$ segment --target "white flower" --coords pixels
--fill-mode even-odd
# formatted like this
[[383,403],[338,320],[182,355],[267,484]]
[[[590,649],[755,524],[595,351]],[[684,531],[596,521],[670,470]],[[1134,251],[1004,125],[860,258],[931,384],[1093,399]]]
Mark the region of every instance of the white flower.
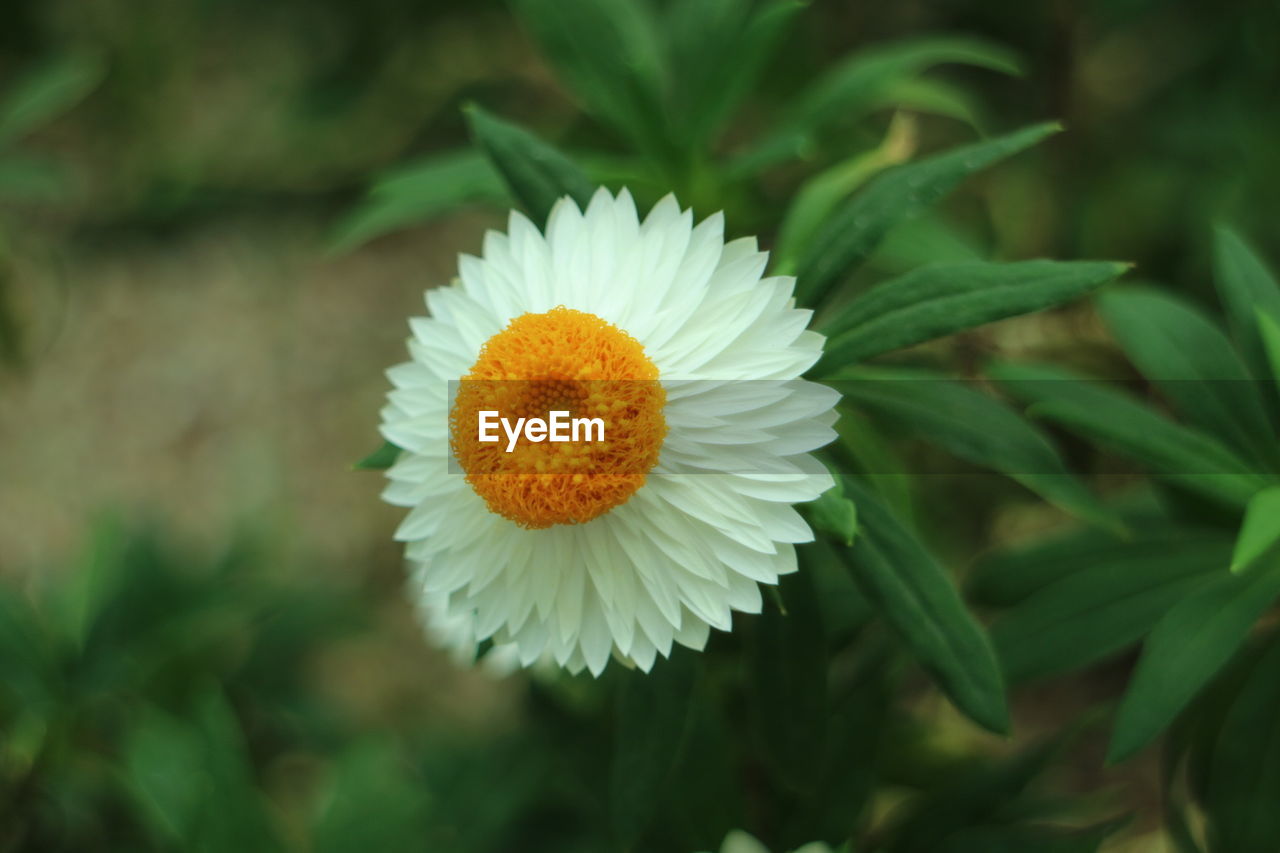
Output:
[[[385,501],[412,509],[395,535],[405,543],[425,617],[436,635],[464,649],[484,639],[515,648],[526,667],[544,655],[573,670],[600,674],[611,655],[646,670],[675,643],[701,650],[711,627],[729,631],[732,611],[759,612],[762,585],[797,568],[793,543],[809,541],[813,534],[791,504],[812,500],[832,485],[830,475],[809,453],[833,439],[835,391],[797,378],[820,356],[824,338],[806,328],[811,312],[794,308],[794,278],[763,275],[767,259],[751,238],[724,242],[721,214],[697,224],[669,195],[641,222],[629,193],[598,191],[584,213],[566,198],[552,209],[545,237],[520,213],[511,213],[507,234],[487,233],[481,258],[461,256],[458,282],[425,293],[431,318],[412,318],[411,360],[387,371],[395,389],[382,413],[382,435],[404,450],[389,472]],[[509,454],[504,441],[481,445],[473,439],[474,413],[490,408],[544,413],[559,406],[605,417],[605,443],[521,443]]]

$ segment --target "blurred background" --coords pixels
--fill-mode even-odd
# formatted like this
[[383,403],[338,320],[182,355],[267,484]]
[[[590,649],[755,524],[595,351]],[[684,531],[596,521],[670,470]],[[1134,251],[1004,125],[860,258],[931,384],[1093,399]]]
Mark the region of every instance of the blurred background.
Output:
[[[323,0],[6,0],[0,10],[0,101],[32,79],[51,80],[66,107],[0,120],[0,808],[0,850],[164,848],[244,849],[601,850],[608,833],[593,814],[602,770],[586,759],[612,736],[596,707],[610,695],[585,679],[504,679],[457,666],[423,640],[404,595],[399,549],[390,539],[401,512],[380,504],[381,475],[351,469],[374,446],[386,368],[402,359],[407,316],[422,312],[421,290],[450,280],[459,252],[477,252],[484,229],[504,223],[500,208],[475,205],[368,241],[343,240],[344,224],[374,178],[418,158],[469,144],[460,106],[474,101],[564,144],[606,150],[618,143],[584,117],[504,3]],[[759,125],[804,82],[850,51],[921,34],[977,36],[1014,52],[1022,77],[956,66],[935,75],[965,94],[973,120],[921,116],[922,147],[1057,118],[1068,132],[988,174],[945,208],[956,233],[992,257],[1114,258],[1136,262],[1139,275],[1209,302],[1208,222],[1224,217],[1252,236],[1263,256],[1280,257],[1274,202],[1280,196],[1279,5],[1269,2],[846,3],[823,0],[804,12],[744,105],[745,127]],[[980,509],[944,512],[942,548],[958,560],[1057,518],[1027,494],[985,480],[962,486],[995,494]],[[970,350],[1110,353],[1105,334],[1086,307],[1008,323],[953,345],[959,363]],[[1148,768],[1102,771],[1096,748],[1062,771],[1066,789],[1108,797],[1139,813],[1129,834],[1106,849],[1160,850]],[[1019,737],[1056,727],[1108,686],[1106,671],[1018,697]],[[794,182],[785,172],[729,216],[729,230],[759,227],[770,246],[768,199],[785,199]],[[1006,747],[961,723],[933,697],[933,738],[997,752]],[[728,825],[769,826],[749,794],[733,813],[682,834],[712,849]],[[891,117],[882,109],[863,122],[878,135]]]

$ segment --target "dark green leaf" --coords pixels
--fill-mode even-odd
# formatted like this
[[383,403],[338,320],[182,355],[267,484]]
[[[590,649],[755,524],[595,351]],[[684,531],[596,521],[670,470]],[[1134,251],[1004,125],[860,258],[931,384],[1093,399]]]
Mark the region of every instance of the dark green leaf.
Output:
[[390,468],[397,460],[401,449],[389,441],[384,441],[380,447],[353,465],[354,470],[384,470]]
[[322,800],[322,807],[313,819],[314,849],[320,853],[347,853],[358,850],[391,851],[416,849],[412,839],[422,839],[429,829],[424,824],[429,796],[421,781],[409,773],[409,764],[393,744],[371,741],[354,744],[338,757],[329,789]]
[[753,85],[797,14],[806,4],[797,0],[770,0],[752,13],[751,4],[742,0],[677,0],[670,8],[664,31],[668,38],[675,84],[670,87],[671,113],[674,134],[689,147],[698,147],[711,140]]
[[1082,829],[1067,829],[1029,826],[986,826],[964,829],[945,839],[936,849],[936,853],[1096,853],[1106,838],[1118,830],[1127,821],[1120,820]]
[[777,162],[797,156],[811,146],[816,133],[829,123],[853,121],[885,103],[891,93],[930,68],[942,64],[965,64],[1011,74],[1020,72],[1013,54],[1003,48],[973,39],[945,37],[932,39],[917,39],[865,49],[825,74],[801,94],[795,105],[770,133],[731,164],[731,171],[737,175],[748,175]]
[[1060,129],[1057,124],[1049,123],[1030,127],[1005,136],[960,147],[892,170],[876,178],[860,193],[840,207],[819,231],[798,266],[797,300],[806,305],[817,305],[841,277],[850,273],[872,253],[892,227],[923,212],[949,192],[966,177],[1039,142]]
[[650,673],[632,671],[622,672],[617,699],[617,723],[610,780],[610,810],[614,834],[627,847],[640,835],[651,818],[670,774],[682,755],[688,728],[693,717],[699,670],[698,661],[694,654],[677,649],[669,659],[658,659]]
[[895,519],[868,488],[844,476],[845,491],[858,506],[862,522],[860,534],[850,552],[850,566],[856,580],[908,646],[918,661],[932,674],[959,709],[981,725],[997,733],[1008,730],[1008,710],[1000,668],[988,636],[962,602],[951,580],[924,547]]
[[581,169],[556,149],[524,129],[496,117],[476,106],[470,106],[466,113],[473,137],[501,175],[514,196],[522,203],[537,225],[543,225],[554,204],[565,195],[573,199],[584,208],[594,189]]
[[1215,277],[1217,287],[1226,311],[1231,331],[1254,376],[1258,378],[1266,376],[1268,371],[1268,360],[1260,333],[1257,318],[1260,312],[1280,324],[1280,286],[1260,258],[1238,234],[1228,228],[1219,226],[1215,235]]
[[804,506],[813,527],[830,535],[847,546],[851,546],[857,532],[857,509],[854,503],[844,496],[841,484],[838,479],[836,485],[822,494],[819,498]]
[[1043,587],[1000,616],[991,626],[991,636],[1003,663],[1006,676],[1012,683],[1060,673],[1086,666],[1138,642],[1171,607],[1204,584],[1206,577],[1223,569],[1231,546],[1223,537],[1210,534],[1197,540],[1186,537],[1114,543],[1109,549],[1090,549],[1086,559],[1080,559],[1069,574]]
[[1280,811],[1275,807],[1280,800],[1280,643],[1273,639],[1268,650],[1257,664],[1230,707],[1211,749],[1204,786],[1203,799],[1212,849],[1234,853],[1271,853],[1280,837]]
[[472,201],[502,201],[508,198],[505,184],[487,157],[479,151],[469,150],[434,156],[399,169],[376,182],[360,205],[339,224],[330,239],[334,251],[345,251],[386,233],[429,220]]
[[46,62],[28,72],[0,100],[0,146],[33,130],[71,108],[96,87],[104,72],[102,64],[93,58],[84,56],[63,56]]
[[1101,526],[1114,526],[1114,520],[1077,478],[1070,475],[1056,449],[1043,434],[997,400],[954,381],[923,371],[860,368],[841,372],[829,384],[841,391],[845,399],[888,420],[896,432],[919,436],[968,461],[1003,472],[1065,510]]
[[1251,500],[1247,508],[1231,561],[1231,571],[1236,572],[1242,571],[1280,542],[1280,486],[1259,491]]
[[567,84],[581,98],[588,109],[621,132],[637,146],[652,153],[661,151],[665,145],[661,95],[664,85],[661,51],[648,4],[637,0],[514,0],[515,10]]
[[1144,645],[1143,653],[1120,708],[1107,759],[1113,762],[1127,758],[1153,740],[1236,652],[1260,616],[1280,594],[1280,552],[1271,552],[1268,559],[1256,561],[1249,569],[1236,575],[1226,571],[1175,606],[1156,625]]
[[1255,493],[1270,482],[1213,437],[1175,423],[1130,396],[1066,371],[1038,366],[1003,364],[991,367],[988,372],[1008,393],[1031,404],[1029,414],[1057,422],[1143,464],[1156,474],[1225,505],[1243,507]]
[[751,700],[757,739],[768,761],[782,781],[798,792],[812,795],[820,782],[825,756],[827,705],[827,671],[826,640],[821,615],[810,578],[801,572],[783,578],[779,586],[787,612],[768,606],[754,624],[748,654]]
[[1277,444],[1256,386],[1225,335],[1199,311],[1172,296],[1150,289],[1129,288],[1107,292],[1100,297],[1101,310],[1125,351],[1146,377],[1158,383],[1188,421],[1229,443],[1252,459],[1270,465],[1277,463]]
[[1039,260],[1004,264],[981,262],[931,265],[877,285],[819,324],[819,330],[829,337],[818,371],[834,370],[871,357],[1004,318],[1032,312],[1073,300],[1121,275],[1128,266],[1110,262],[1060,262]]

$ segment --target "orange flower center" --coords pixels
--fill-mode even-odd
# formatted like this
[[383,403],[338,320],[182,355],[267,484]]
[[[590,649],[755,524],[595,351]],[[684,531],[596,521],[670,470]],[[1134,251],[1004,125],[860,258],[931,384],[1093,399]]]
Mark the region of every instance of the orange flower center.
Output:
[[[450,444],[471,486],[492,511],[528,529],[586,522],[627,501],[644,483],[656,461],[667,429],[662,413],[666,398],[656,370],[640,343],[625,332],[593,314],[559,307],[545,313],[521,315],[485,343],[475,364],[459,384],[450,415]],[[558,418],[564,440],[553,440],[547,431],[529,425],[536,418],[546,425]],[[481,441],[483,426],[490,440]]]

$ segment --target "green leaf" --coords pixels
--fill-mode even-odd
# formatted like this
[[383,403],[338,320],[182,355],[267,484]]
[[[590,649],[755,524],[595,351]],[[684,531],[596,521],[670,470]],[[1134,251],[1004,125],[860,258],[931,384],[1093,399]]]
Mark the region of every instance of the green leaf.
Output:
[[1227,337],[1203,314],[1176,298],[1153,289],[1129,288],[1107,292],[1100,297],[1100,309],[1125,351],[1146,377],[1158,383],[1188,421],[1249,454],[1250,458],[1272,465],[1278,460],[1276,440],[1264,410],[1262,398]]
[[1260,491],[1254,495],[1247,507],[1231,562],[1231,571],[1240,572],[1260,558],[1280,541],[1280,485]]
[[960,64],[986,68],[1008,74],[1018,74],[1020,69],[1013,55],[1003,48],[973,39],[946,37],[930,39],[918,39],[865,48],[821,77],[801,94],[795,105],[770,133],[730,164],[731,173],[740,176],[750,175],[777,162],[800,155],[811,146],[818,131],[836,121],[851,122],[884,104],[890,93],[934,66],[945,64]]
[[357,742],[343,751],[334,764],[331,782],[312,821],[313,849],[321,853],[346,853],[357,850],[403,850],[407,840],[427,836],[428,827],[423,824],[428,812],[429,792],[424,790],[422,782],[408,772],[410,765],[395,744],[370,739]]
[[1244,507],[1256,491],[1269,485],[1268,478],[1253,471],[1252,467],[1210,436],[1171,421],[1129,396],[1075,374],[1054,368],[1023,365],[1004,364],[992,366],[987,372],[1007,391],[1017,398],[1032,404],[1028,414],[1059,423],[1137,461],[1161,477],[1228,506]]
[[469,202],[482,201],[503,201],[509,198],[504,181],[487,157],[479,151],[465,150],[432,156],[396,170],[375,183],[357,208],[342,220],[330,238],[333,251],[345,251],[387,233],[430,220]]
[[1264,313],[1259,308],[1257,315],[1259,334],[1262,340],[1266,356],[1270,364],[1272,376],[1278,391],[1280,391],[1280,319]]
[[401,449],[389,441],[384,441],[380,447],[353,465],[353,470],[384,470],[390,468],[398,459]]
[[896,433],[919,436],[968,461],[1006,474],[1061,508],[1095,524],[1114,527],[1114,519],[1081,482],[1069,474],[1056,449],[1043,434],[997,400],[954,381],[924,371],[859,368],[843,371],[830,384],[851,402],[888,421]]
[[1254,562],[1248,570],[1237,574],[1226,572],[1177,604],[1158,622],[1149,637],[1121,705],[1107,757],[1113,764],[1130,756],[1154,739],[1235,653],[1265,610],[1280,596],[1280,554],[1273,552],[1270,559]]
[[1232,703],[1213,743],[1206,767],[1207,775],[1202,799],[1207,820],[1207,833],[1212,849],[1237,853],[1267,853],[1274,850],[1280,834],[1280,811],[1275,806],[1280,800],[1280,643],[1273,638],[1269,647]]
[[796,16],[807,5],[799,0],[771,0],[752,12],[750,3],[739,0],[677,0],[670,7],[664,29],[672,62],[672,77],[675,82],[669,91],[673,134],[688,148],[697,148],[712,140],[742,99],[752,88]]
[[580,207],[585,207],[595,189],[579,167],[557,150],[526,130],[496,117],[476,106],[469,106],[466,113],[473,138],[503,178],[511,192],[524,206],[538,226],[544,224],[554,204],[565,196],[572,197]]
[[580,97],[589,111],[612,125],[643,150],[656,153],[665,149],[665,130],[661,99],[665,74],[655,26],[648,4],[635,0],[514,0],[513,7],[570,89]]
[[837,479],[836,484],[825,492],[816,500],[804,505],[810,521],[815,528],[828,534],[846,546],[852,545],[858,529],[857,509],[854,503],[844,496],[841,480]]
[[892,170],[878,177],[864,190],[837,210],[817,234],[809,251],[802,257],[798,267],[797,300],[806,305],[817,305],[840,278],[850,273],[874,251],[890,228],[917,215],[930,207],[971,174],[1036,144],[1061,129],[1055,122],[1028,127],[1008,135],[960,147]]
[[768,606],[755,622],[747,652],[751,704],[757,739],[768,761],[781,780],[798,793],[813,795],[821,782],[826,750],[826,726],[828,709],[826,639],[818,603],[808,574],[799,573],[783,577],[779,587],[787,611]]
[[1269,362],[1257,322],[1258,313],[1268,316],[1276,323],[1280,323],[1280,286],[1257,254],[1231,229],[1219,225],[1215,234],[1215,281],[1227,314],[1230,330],[1254,376],[1259,378],[1267,375]]
[[995,732],[1006,732],[1009,722],[1004,686],[998,663],[987,635],[965,606],[950,579],[923,546],[886,509],[870,490],[848,477],[843,477],[845,491],[857,504],[862,520],[862,530],[849,554],[852,573],[869,597],[878,603],[882,613],[925,669],[930,671],[958,708],[979,724]]
[[915,148],[915,122],[910,116],[895,115],[881,144],[872,151],[860,153],[810,178],[800,187],[781,224],[776,248],[773,253],[776,274],[789,274],[794,271],[795,263],[830,212],[846,197],[880,171],[909,159]]
[[837,369],[845,365],[1007,317],[1032,312],[1075,299],[1122,274],[1128,266],[1109,262],[1064,262],[1038,260],[1002,264],[985,262],[931,265],[877,285],[819,323],[819,330],[829,337],[818,371]]
[[27,201],[46,202],[56,200],[66,195],[69,185],[67,173],[55,162],[46,158],[16,154],[11,154],[0,157],[0,199],[12,201]]
[[964,89],[943,81],[920,78],[899,81],[888,88],[878,100],[881,106],[946,117],[961,121],[976,129],[980,129],[979,109],[974,100]]
[[610,779],[610,813],[614,833],[626,849],[637,839],[653,815],[668,779],[683,753],[685,740],[696,707],[695,696],[699,680],[699,662],[694,654],[677,649],[669,659],[658,659],[650,673],[631,671],[622,673],[617,696],[617,721]]
[[97,86],[103,76],[104,66],[92,57],[67,55],[49,60],[29,71],[0,100],[0,146],[32,131],[71,108]]
[[1096,826],[1070,830],[1049,827],[992,825],[964,829],[946,838],[932,853],[1096,853],[1106,839],[1125,824],[1127,820],[1116,820]]
[[982,260],[982,252],[972,241],[933,212],[902,223],[891,230],[869,262],[879,271],[890,273],[902,273],[927,264],[940,262],[957,263]]
[[1207,576],[1222,569],[1228,558],[1230,543],[1216,534],[1193,539],[1186,537],[1115,543],[1109,549],[1088,548],[1086,558],[1076,560],[1074,570],[1044,586],[996,619],[989,631],[1011,683],[1071,671],[1093,663],[1136,643],[1177,603],[1203,585]]

